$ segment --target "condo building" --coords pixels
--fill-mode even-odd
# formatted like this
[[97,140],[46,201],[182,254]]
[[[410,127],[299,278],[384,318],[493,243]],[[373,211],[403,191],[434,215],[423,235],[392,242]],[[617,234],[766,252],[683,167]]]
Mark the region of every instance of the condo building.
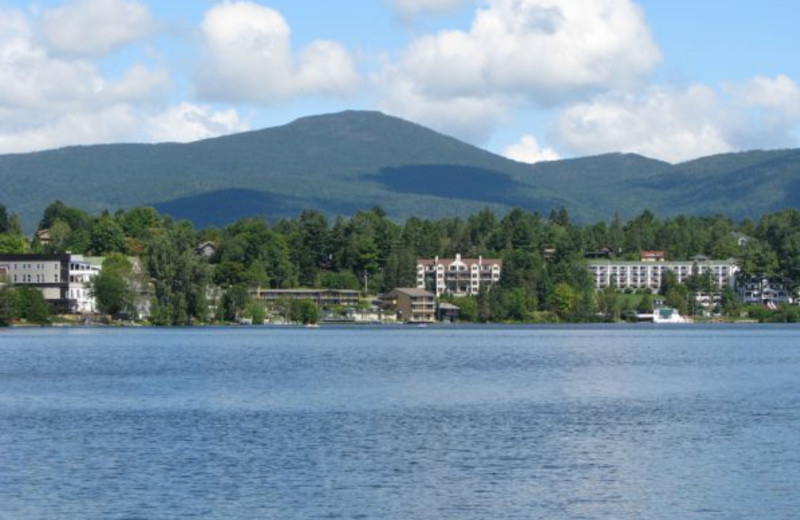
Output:
[[91,313],[96,311],[96,304],[91,289],[91,280],[100,272],[102,259],[70,254],[0,254],[0,277],[6,283],[31,286],[41,291],[45,299],[53,304],[60,313]]
[[498,259],[474,258],[463,258],[457,253],[454,259],[441,259],[437,257],[430,259],[417,259],[417,288],[428,290],[439,296],[443,294],[452,294],[458,296],[478,294],[482,288],[489,287],[499,282],[502,270],[502,260]]
[[613,260],[593,261],[589,264],[589,268],[594,277],[596,289],[601,289],[612,286],[621,289],[644,289],[659,290],[665,273],[674,272],[679,283],[684,283],[690,276],[710,274],[713,282],[717,289],[721,289],[727,286],[733,286],[735,276],[739,271],[739,267],[734,259],[722,260],[710,260],[703,257],[698,257],[690,261],[621,261]]

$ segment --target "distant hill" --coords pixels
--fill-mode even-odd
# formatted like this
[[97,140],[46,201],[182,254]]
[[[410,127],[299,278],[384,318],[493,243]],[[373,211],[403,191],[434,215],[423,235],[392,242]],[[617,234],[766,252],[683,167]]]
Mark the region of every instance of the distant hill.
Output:
[[272,219],[295,215],[310,207],[331,215],[348,214],[380,204],[393,217],[436,217],[471,214],[487,206],[501,212],[515,206],[542,212],[564,205],[575,219],[585,222],[610,218],[616,210],[628,217],[648,208],[660,215],[725,213],[735,217],[754,216],[786,206],[800,207],[800,150],[727,154],[675,165],[630,154],[616,154],[527,165],[510,160],[404,120],[374,112],[351,111],[304,118],[284,126],[182,144],[125,144],[71,147],[35,153],[0,155],[0,202],[21,215],[27,228],[35,227],[45,206],[57,199],[94,213],[149,204],[178,218],[188,218],[200,226],[225,224],[243,216],[260,214]]

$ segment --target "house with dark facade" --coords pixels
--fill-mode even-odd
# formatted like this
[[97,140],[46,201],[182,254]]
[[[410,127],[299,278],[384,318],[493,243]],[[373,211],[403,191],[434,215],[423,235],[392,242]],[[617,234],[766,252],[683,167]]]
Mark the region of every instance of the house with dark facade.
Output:
[[771,306],[775,306],[792,303],[792,299],[788,280],[778,277],[759,277],[755,276],[739,280],[736,287],[737,293],[742,303]]
[[416,288],[396,288],[382,298],[385,306],[393,310],[397,313],[397,321],[408,323],[431,323],[435,322],[436,316],[436,296],[432,293],[424,289]]

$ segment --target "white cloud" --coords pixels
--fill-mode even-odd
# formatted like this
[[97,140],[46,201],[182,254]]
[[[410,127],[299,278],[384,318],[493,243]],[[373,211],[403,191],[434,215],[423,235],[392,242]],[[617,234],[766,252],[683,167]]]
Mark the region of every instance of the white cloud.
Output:
[[141,120],[128,104],[119,104],[103,109],[64,113],[37,119],[28,125],[0,126],[0,153],[15,153],[42,150],[77,144],[94,144],[127,141],[141,129]]
[[240,119],[236,110],[214,111],[206,107],[198,106],[184,102],[168,109],[154,117],[149,121],[150,129],[149,135],[152,140],[159,142],[188,142],[249,130],[249,125]]
[[209,56],[210,63],[202,68],[197,75],[198,92],[206,99],[231,101],[271,102],[299,95],[320,94],[343,94],[352,90],[359,81],[354,60],[340,43],[329,41],[315,41],[295,55],[291,47],[291,29],[280,13],[252,2],[240,1],[216,5],[207,12],[202,25],[202,32]]
[[618,92],[601,95],[588,102],[573,105],[560,114],[554,126],[554,135],[564,148],[579,155],[622,151],[637,153],[674,162],[682,161],[702,156],[744,149],[769,148],[798,145],[796,133],[800,125],[800,87],[788,77],[779,76],[775,78],[756,77],[742,85],[727,85],[717,89],[704,85],[693,85],[685,88],[651,87],[639,95]]
[[409,19],[416,16],[424,14],[444,14],[456,11],[469,2],[469,0],[391,0],[390,5],[395,12],[403,19]]
[[794,80],[784,75],[780,75],[774,78],[759,76],[753,78],[741,87],[732,86],[728,88],[746,105],[756,107],[779,109],[791,117],[797,117],[800,112],[800,88]]
[[529,135],[524,135],[519,142],[509,147],[505,150],[504,155],[513,160],[533,164],[538,162],[558,160],[560,158],[558,153],[551,148],[542,148],[534,137]]
[[36,37],[38,28],[36,21],[18,10],[0,10],[0,153],[25,152],[77,144],[92,144],[146,139],[151,115],[162,104],[161,100],[171,84],[167,71],[162,69],[152,70],[140,64],[134,64],[117,79],[103,74],[95,63],[85,58],[64,54],[52,54]]
[[[490,117],[482,110],[476,111],[476,126],[485,125],[503,118],[511,108],[528,104],[549,105],[562,103],[594,91],[635,86],[662,58],[651,36],[641,10],[629,0],[489,0],[486,8],[477,9],[469,31],[449,30],[415,40],[394,63],[385,66],[378,83],[386,93],[380,103],[383,109],[444,130],[451,123],[442,119],[442,105],[493,107],[497,112]],[[469,116],[468,110],[461,119]]]
[[624,93],[613,93],[600,96],[590,102],[578,104],[567,109],[558,118],[555,125],[556,136],[566,148],[580,155],[613,152],[632,152],[655,158],[676,162],[705,155],[730,151],[732,147],[725,132],[729,116],[715,91],[707,86],[698,85],[681,90],[653,86],[640,96]]
[[155,25],[147,6],[139,2],[122,0],[79,0],[54,9],[45,9],[42,13],[42,26],[44,35],[51,49],[59,53],[87,56],[103,55],[123,45],[143,39],[153,33]]
[[378,103],[378,108],[384,112],[408,119],[430,127],[446,134],[469,142],[480,143],[488,140],[497,124],[507,117],[508,103],[504,97],[486,97],[454,96],[447,99],[430,99],[419,93],[413,83],[398,77],[390,86],[385,89],[384,96]]
[[0,96],[0,108],[12,111],[35,110],[39,113],[78,110],[82,107],[102,107],[111,103],[125,102],[147,98],[168,85],[169,80],[166,71],[152,71],[141,65],[134,65],[120,79],[110,80],[102,75],[98,69],[91,61],[53,56],[36,43],[30,21],[19,11],[0,11]]

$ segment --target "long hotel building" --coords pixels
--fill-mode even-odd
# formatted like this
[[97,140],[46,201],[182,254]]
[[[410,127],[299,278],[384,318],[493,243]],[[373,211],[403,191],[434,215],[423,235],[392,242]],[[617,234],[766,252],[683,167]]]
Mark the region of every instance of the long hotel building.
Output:
[[595,260],[589,263],[589,268],[594,277],[596,289],[600,289],[613,286],[619,289],[644,289],[659,290],[664,274],[668,271],[675,273],[678,283],[684,283],[691,275],[704,275],[709,272],[713,281],[718,289],[733,285],[736,274],[740,269],[734,259],[724,260],[710,260],[703,257],[699,257],[691,261],[638,261]]

